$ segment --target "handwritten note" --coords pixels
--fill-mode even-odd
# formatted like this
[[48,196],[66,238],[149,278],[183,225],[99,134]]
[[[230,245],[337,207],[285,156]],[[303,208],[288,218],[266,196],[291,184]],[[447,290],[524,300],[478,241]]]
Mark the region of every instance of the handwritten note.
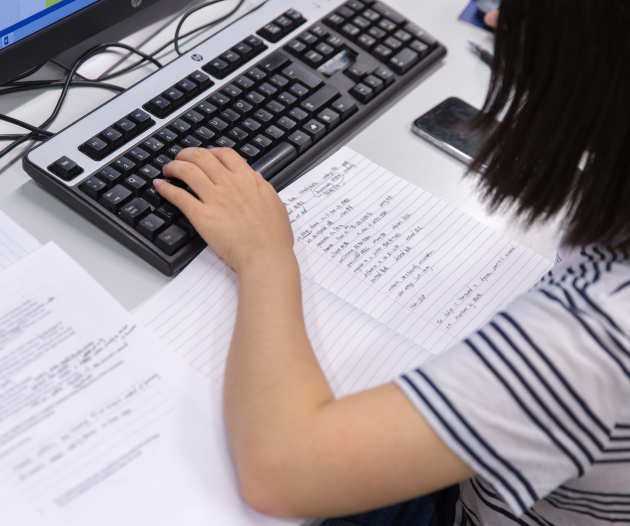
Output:
[[4,212],[0,211],[0,270],[6,268],[39,247],[39,242],[7,216]]
[[356,307],[427,349],[439,352],[482,323],[503,305],[533,284],[549,266],[549,262],[529,250],[519,246],[460,211],[389,172],[349,149],[344,148],[282,192],[281,196],[288,209],[296,240],[296,249],[304,274]]

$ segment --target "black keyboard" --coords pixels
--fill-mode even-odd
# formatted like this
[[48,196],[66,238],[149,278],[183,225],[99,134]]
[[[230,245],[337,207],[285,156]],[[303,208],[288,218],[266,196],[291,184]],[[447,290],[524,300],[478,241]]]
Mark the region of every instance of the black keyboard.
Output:
[[233,147],[279,191],[400,97],[407,87],[419,78],[430,65],[444,56],[447,50],[421,28],[379,0],[328,1],[325,13],[321,1],[303,2],[302,12],[289,8],[280,0],[270,2],[76,123],[28,155],[24,162],[25,169],[36,181],[165,274],[175,275],[203,249],[204,243],[178,209],[163,200],[153,188],[152,180],[162,175],[161,168],[186,147]]

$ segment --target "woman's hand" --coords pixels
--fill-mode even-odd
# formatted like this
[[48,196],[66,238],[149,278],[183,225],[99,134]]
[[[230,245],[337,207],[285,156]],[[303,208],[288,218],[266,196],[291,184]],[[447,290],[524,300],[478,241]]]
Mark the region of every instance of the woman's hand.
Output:
[[165,177],[180,179],[196,194],[196,196],[162,179],[156,180],[154,184],[160,194],[183,212],[202,237],[221,259],[239,274],[251,266],[273,263],[285,257],[293,258],[293,236],[286,209],[275,190],[260,174],[252,170],[245,160],[232,149],[216,148],[209,150],[198,148],[189,148],[181,151],[176,160],[163,167]]
[[494,10],[494,11],[487,13],[484,18],[484,23],[488,26],[492,28],[497,28],[498,24],[499,12],[498,10]]

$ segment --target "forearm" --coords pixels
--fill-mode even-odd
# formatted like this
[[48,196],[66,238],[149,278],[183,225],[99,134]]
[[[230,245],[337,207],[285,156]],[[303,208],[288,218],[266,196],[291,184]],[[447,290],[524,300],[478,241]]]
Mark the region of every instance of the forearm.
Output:
[[333,399],[333,395],[320,368],[307,337],[303,318],[299,269],[292,253],[267,264],[263,263],[241,273],[239,277],[239,308],[225,376],[225,413],[233,454],[240,474],[251,476],[251,469],[260,466],[261,459],[275,466],[283,462],[268,458],[290,447],[288,443],[279,448],[279,441],[289,441],[291,436],[297,436],[298,427],[320,407]]

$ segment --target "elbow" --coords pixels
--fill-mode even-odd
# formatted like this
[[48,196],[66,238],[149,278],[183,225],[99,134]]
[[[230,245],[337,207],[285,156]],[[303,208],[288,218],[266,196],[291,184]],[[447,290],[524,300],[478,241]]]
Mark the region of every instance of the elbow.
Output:
[[241,495],[245,502],[256,511],[263,514],[283,518],[302,518],[306,516],[301,508],[299,496],[300,492],[300,481],[291,479],[295,467],[289,464],[290,459],[281,460],[276,456],[276,460],[271,460],[275,456],[269,456],[265,458],[249,459],[237,463],[238,478]]

